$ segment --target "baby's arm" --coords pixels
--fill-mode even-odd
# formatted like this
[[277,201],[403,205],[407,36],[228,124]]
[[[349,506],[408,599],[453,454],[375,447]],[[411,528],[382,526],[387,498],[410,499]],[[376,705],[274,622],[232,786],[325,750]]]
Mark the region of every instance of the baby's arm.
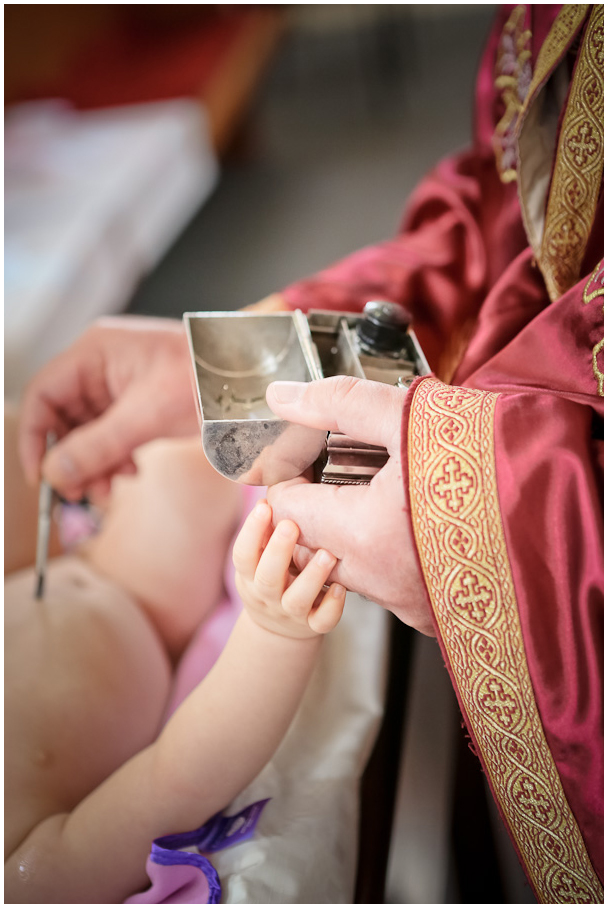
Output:
[[335,585],[325,593],[322,588],[336,560],[327,553],[319,553],[300,575],[294,577],[289,571],[299,528],[285,520],[271,533],[271,509],[262,501],[248,518],[235,545],[234,556],[238,585],[245,607],[224,650],[211,672],[175,713],[155,743],[124,764],[70,813],[56,814],[41,822],[6,862],[5,897],[8,902],[117,902],[146,885],[145,864],[151,841],[159,836],[195,828],[227,804],[257,775],[275,751],[293,718],[315,663],[322,633],[335,627],[342,613],[345,591]]

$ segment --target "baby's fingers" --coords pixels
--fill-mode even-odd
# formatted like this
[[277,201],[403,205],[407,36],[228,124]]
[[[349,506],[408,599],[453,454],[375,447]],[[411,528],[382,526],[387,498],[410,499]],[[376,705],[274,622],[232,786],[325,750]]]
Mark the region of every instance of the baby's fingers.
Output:
[[268,603],[280,603],[283,592],[286,584],[294,550],[299,534],[299,528],[291,520],[281,520],[272,534],[260,558],[255,574],[255,585],[258,592]]
[[345,603],[346,590],[341,584],[333,583],[330,588],[326,593],[318,606],[311,611],[308,617],[308,625],[316,634],[326,634],[333,630],[339,622],[342,615]]
[[325,550],[320,549],[297,577],[293,581],[284,593],[281,602],[284,611],[296,618],[306,619],[337,561],[335,557]]
[[263,500],[258,502],[246,519],[234,543],[232,556],[235,569],[243,577],[249,580],[253,580],[263,551],[268,541],[271,529],[272,512],[270,506]]

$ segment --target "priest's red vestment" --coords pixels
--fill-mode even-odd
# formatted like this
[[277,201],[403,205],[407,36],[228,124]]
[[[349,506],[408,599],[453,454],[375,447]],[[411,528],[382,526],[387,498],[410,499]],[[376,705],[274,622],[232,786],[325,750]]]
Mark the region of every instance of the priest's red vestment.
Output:
[[357,310],[370,298],[402,302],[413,313],[416,332],[436,374],[416,381],[406,398],[402,439],[405,484],[419,559],[439,640],[465,719],[498,806],[538,898],[546,902],[594,902],[603,901],[603,746],[602,709],[603,567],[602,525],[603,397],[603,6],[501,6],[481,64],[476,94],[474,139],[470,150],[441,162],[415,191],[397,237],[361,251],[283,292],[291,307]]

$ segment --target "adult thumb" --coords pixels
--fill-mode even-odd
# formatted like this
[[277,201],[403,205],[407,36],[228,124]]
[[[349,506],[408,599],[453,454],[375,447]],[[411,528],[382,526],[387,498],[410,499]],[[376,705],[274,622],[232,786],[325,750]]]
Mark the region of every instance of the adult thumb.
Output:
[[288,421],[316,428],[339,432],[366,443],[386,447],[390,452],[398,450],[401,425],[401,416],[407,391],[387,384],[345,376],[336,376],[308,383],[300,382],[272,382],[267,389],[267,402],[275,414]]

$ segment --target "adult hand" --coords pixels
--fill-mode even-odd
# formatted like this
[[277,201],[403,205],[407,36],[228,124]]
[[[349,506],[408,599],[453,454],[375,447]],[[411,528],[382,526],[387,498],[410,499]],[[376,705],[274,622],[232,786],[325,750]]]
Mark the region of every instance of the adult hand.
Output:
[[313,552],[321,548],[331,551],[339,560],[329,578],[385,606],[406,623],[428,635],[435,635],[414,543],[403,481],[401,458],[401,421],[406,391],[384,384],[342,376],[309,383],[275,382],[268,387],[267,398],[269,406],[281,418],[304,425],[343,433],[363,442],[386,447],[390,458],[367,487],[311,483],[303,477],[275,485],[267,491],[276,522],[290,518],[300,527],[300,548],[295,560],[299,568],[308,562]]
[[[179,321],[131,316],[100,319],[73,345],[43,368],[30,383],[23,399],[19,435],[20,458],[28,481],[36,483],[42,472],[51,485],[68,499],[77,499],[88,493],[93,499],[107,493],[113,475],[137,470],[131,455],[136,447],[159,436],[176,436],[194,434],[199,431],[192,387],[190,358],[184,329]],[[45,457],[47,431],[55,432],[59,441]]]

